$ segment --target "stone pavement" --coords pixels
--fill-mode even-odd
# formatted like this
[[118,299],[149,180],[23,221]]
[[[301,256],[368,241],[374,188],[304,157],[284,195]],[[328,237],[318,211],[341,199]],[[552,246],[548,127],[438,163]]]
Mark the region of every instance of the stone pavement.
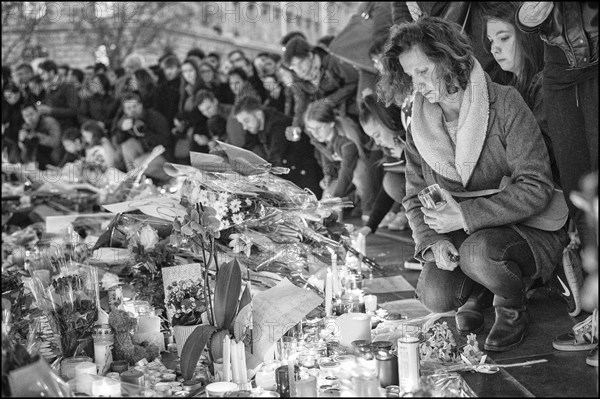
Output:
[[[529,303],[530,324],[527,337],[519,347],[507,352],[488,352],[488,357],[499,364],[519,363],[532,360],[547,359],[547,363],[535,364],[530,366],[503,369],[497,374],[462,373],[464,378],[474,391],[481,397],[598,397],[598,369],[585,364],[586,352],[563,352],[555,350],[552,346],[552,341],[556,336],[569,331],[574,324],[586,318],[590,314],[584,313],[575,318],[569,316],[563,303],[558,299],[549,296],[546,289],[540,287],[532,296]],[[419,271],[408,270],[404,269],[404,261],[412,259],[414,247],[409,229],[402,232],[390,232],[386,229],[382,229],[375,234],[367,237],[367,255],[377,261],[383,267],[383,272],[374,272],[374,278],[383,277],[402,276],[404,279],[396,279],[400,289],[396,292],[377,294],[379,303],[413,299]],[[491,308],[485,311],[485,329],[477,336],[480,349],[493,324],[495,311]],[[453,332],[458,346],[465,344],[467,340],[456,332],[454,317],[446,317],[439,321],[446,321]],[[363,224],[357,218],[344,221],[359,226]]]

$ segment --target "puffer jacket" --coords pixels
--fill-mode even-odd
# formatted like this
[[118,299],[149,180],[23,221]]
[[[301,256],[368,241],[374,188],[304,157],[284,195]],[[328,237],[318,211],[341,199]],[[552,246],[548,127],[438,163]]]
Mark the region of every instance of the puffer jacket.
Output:
[[541,39],[549,45],[558,46],[564,53],[572,69],[580,69],[598,64],[598,2],[554,2],[553,10],[545,21],[534,27],[527,27],[520,23],[517,12],[516,23],[520,30],[524,32],[536,32],[540,34]]

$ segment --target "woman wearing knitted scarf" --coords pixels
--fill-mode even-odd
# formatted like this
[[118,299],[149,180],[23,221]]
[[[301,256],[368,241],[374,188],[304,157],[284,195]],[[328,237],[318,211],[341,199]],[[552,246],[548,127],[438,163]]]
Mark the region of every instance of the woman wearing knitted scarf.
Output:
[[[416,288],[418,299],[434,313],[459,309],[456,316],[457,328],[461,334],[477,333],[484,328],[483,308],[494,303],[496,319],[485,343],[485,350],[506,351],[518,346],[524,339],[527,327],[526,291],[535,279],[547,280],[560,258],[567,236],[564,227],[545,229],[528,226],[529,217],[545,212],[553,197],[553,184],[548,153],[535,117],[515,88],[494,84],[474,57],[470,42],[457,25],[435,17],[423,17],[417,21],[393,26],[382,59],[384,71],[377,92],[389,104],[415,92],[411,123],[406,142],[406,196],[403,202],[416,245],[415,257],[425,263]],[[431,184],[439,184],[447,204],[434,210],[423,208],[417,194]],[[485,191],[488,195],[475,195]]]

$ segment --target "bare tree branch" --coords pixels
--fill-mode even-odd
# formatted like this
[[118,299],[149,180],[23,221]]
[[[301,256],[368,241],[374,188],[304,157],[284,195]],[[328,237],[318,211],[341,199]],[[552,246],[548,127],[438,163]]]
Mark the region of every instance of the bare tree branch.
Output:
[[[28,46],[32,39],[32,35],[36,29],[42,22],[44,15],[35,15],[33,16],[25,15],[24,3],[20,2],[2,2],[2,63],[7,62],[17,46],[22,45],[22,47]],[[17,23],[22,28],[16,36],[8,33]],[[14,19],[16,23],[10,20]]]

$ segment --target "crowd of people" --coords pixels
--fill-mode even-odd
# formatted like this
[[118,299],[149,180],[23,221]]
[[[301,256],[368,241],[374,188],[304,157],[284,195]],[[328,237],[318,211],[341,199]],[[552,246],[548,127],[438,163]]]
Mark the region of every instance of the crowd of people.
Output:
[[[338,57],[329,47],[336,38],[325,37],[312,45],[301,31],[290,32],[281,39],[282,53],[259,53],[252,59],[240,48],[224,56],[193,48],[183,60],[173,54],[164,54],[150,67],[139,54],[128,55],[117,69],[99,63],[80,70],[50,59],[40,63],[36,71],[27,63],[2,68],[2,131],[3,161],[18,163],[36,162],[40,169],[61,167],[79,159],[127,171],[142,163],[156,146],[165,146],[165,153],[152,159],[146,173],[157,185],[169,180],[162,167],[165,162],[190,163],[190,152],[210,152],[219,140],[250,150],[274,165],[291,169],[285,177],[319,197],[349,197],[355,204],[352,215],[361,217],[366,225],[357,231],[368,236],[379,228],[411,229],[416,246],[415,257],[424,264],[416,291],[419,299],[434,312],[457,310],[457,329],[464,334],[482,331],[484,308],[494,305],[496,318],[484,346],[489,351],[506,351],[522,343],[528,325],[527,292],[541,285],[569,287],[573,294],[565,297],[569,314],[575,317],[582,310],[577,295],[581,271],[576,262],[565,261],[564,248],[574,248],[575,231],[583,247],[597,245],[597,233],[589,229],[583,213],[570,200],[583,176],[598,169],[598,4],[593,2],[374,2],[361,4],[358,14],[370,9],[377,27],[367,50],[372,63],[369,70]],[[594,349],[587,362],[597,366],[597,313],[588,319],[593,334],[569,334],[556,338],[555,347],[564,350]],[[440,186],[447,204],[442,209],[423,209],[417,194],[432,183]],[[531,219],[547,217],[555,200],[566,201],[570,222],[550,226]]]

